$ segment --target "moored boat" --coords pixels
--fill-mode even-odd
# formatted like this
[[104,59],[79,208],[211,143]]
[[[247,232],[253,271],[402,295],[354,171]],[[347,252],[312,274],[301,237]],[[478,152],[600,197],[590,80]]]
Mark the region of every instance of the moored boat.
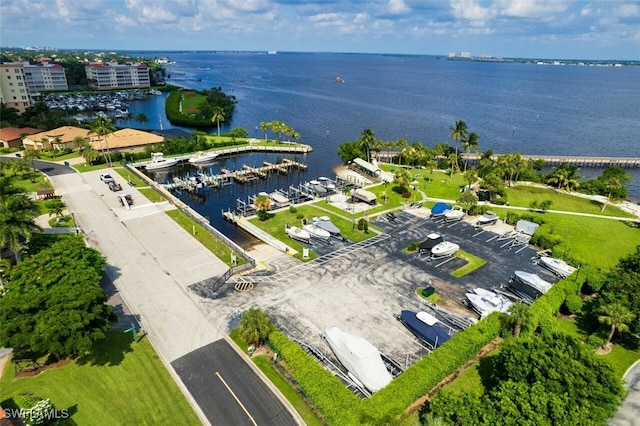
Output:
[[325,177],[320,177],[319,176],[318,181],[323,187],[329,191],[335,190],[335,185],[329,178]]
[[444,241],[431,248],[431,252],[434,257],[451,256],[455,254],[461,247],[459,245],[448,241]]
[[168,159],[164,158],[164,155],[161,151],[156,153],[151,153],[152,157],[151,162],[146,164],[145,167],[148,170],[152,170],[166,168],[171,167],[179,163],[180,159]]
[[417,337],[435,348],[439,347],[444,343],[449,340],[451,336],[438,324],[439,322],[435,317],[425,312],[415,312],[407,310],[402,310],[399,318],[402,323]]
[[339,327],[334,326],[326,329],[324,335],[327,343],[341,363],[353,377],[371,392],[375,392],[381,389],[391,382],[392,376],[387,369],[377,348],[364,338]]
[[218,157],[220,155],[216,152],[204,152],[200,151],[188,159],[189,163],[193,164],[206,163],[212,161]]
[[565,278],[575,272],[576,268],[571,266],[564,261],[560,259],[543,256],[540,260],[539,264],[562,278]]
[[309,187],[318,195],[323,195],[327,193],[327,189],[318,181],[316,180],[312,180],[308,182]]

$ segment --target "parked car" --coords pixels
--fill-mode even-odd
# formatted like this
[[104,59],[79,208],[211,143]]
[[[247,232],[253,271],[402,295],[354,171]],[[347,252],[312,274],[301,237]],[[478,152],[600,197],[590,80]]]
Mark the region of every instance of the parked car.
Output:
[[100,175],[100,179],[105,183],[114,182],[114,180],[110,174],[105,173]]
[[120,195],[117,197],[121,205],[124,206],[125,204],[124,205],[125,201],[129,206],[133,205],[134,202],[132,197],[130,194],[126,194],[124,195]]
[[109,181],[111,182],[108,182],[109,189],[114,192],[121,191],[122,189],[121,185],[119,184],[114,181]]

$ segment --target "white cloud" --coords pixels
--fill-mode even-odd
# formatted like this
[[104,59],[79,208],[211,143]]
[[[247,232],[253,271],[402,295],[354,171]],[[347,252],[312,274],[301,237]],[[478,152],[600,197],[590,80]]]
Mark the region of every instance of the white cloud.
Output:
[[548,0],[499,0],[494,3],[494,5],[500,15],[524,18],[539,18],[548,17],[565,11],[570,6],[570,2],[563,0],[556,0],[552,1]]
[[452,13],[455,18],[473,21],[485,21],[495,16],[495,12],[490,8],[485,8],[480,5],[478,0],[451,0]]
[[590,15],[592,11],[590,5],[587,6],[581,9],[580,14],[581,16],[585,17]]
[[388,13],[395,15],[400,15],[409,13],[411,9],[405,4],[404,0],[389,0],[388,3]]

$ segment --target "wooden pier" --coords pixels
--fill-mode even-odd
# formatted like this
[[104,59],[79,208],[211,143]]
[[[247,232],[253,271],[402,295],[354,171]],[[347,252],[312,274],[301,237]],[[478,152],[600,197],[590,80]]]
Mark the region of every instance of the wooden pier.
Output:
[[[556,166],[564,163],[581,167],[600,168],[604,168],[616,166],[624,168],[640,168],[640,158],[634,157],[600,157],[576,156],[541,155],[520,154],[525,161],[532,160],[543,160],[546,166]],[[386,152],[375,153],[379,161],[389,161],[395,156],[400,154],[400,152]],[[461,156],[462,160],[468,159],[469,163],[474,164],[480,159],[480,154],[470,154],[468,155],[463,153]],[[491,157],[493,161],[497,160],[499,153]]]

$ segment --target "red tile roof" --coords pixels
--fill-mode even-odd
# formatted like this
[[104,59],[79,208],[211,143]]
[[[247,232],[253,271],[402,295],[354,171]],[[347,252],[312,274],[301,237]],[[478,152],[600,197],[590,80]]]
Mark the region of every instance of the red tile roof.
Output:
[[3,127],[5,128],[0,128],[0,140],[6,141],[10,141],[14,140],[19,139],[22,134],[29,134],[27,135],[36,134],[42,131],[39,129],[31,128],[27,127],[23,128],[7,127]]

